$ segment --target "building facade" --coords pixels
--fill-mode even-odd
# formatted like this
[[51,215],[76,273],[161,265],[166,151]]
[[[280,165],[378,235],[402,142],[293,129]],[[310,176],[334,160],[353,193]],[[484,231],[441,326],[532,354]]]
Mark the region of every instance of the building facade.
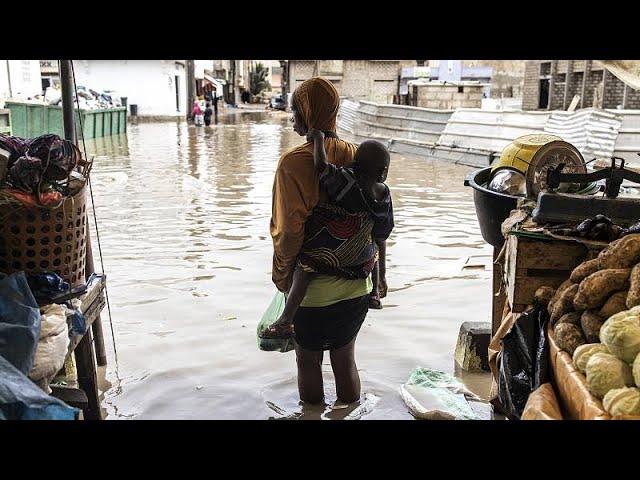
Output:
[[289,60],[288,74],[289,78],[289,93],[293,92],[302,82],[314,76],[321,76],[327,78],[335,85],[341,96],[359,100],[364,100],[382,103],[393,103],[394,98],[398,95],[399,79],[402,62],[391,60],[343,60],[317,61]]
[[138,116],[181,117],[188,112],[185,67],[185,60],[75,60],[74,64],[77,84],[100,91],[115,91],[118,96],[127,98],[128,105],[137,105],[137,112]]
[[544,110],[567,109],[575,96],[579,96],[578,108],[597,107],[607,109],[623,108],[628,109],[640,109],[640,92],[629,87],[599,64],[591,60],[537,60],[526,62],[524,80],[522,109],[527,110]]
[[0,104],[3,104],[5,100],[12,98],[18,100],[26,100],[37,95],[42,95],[43,91],[40,70],[40,62],[37,60],[4,60],[0,62]]

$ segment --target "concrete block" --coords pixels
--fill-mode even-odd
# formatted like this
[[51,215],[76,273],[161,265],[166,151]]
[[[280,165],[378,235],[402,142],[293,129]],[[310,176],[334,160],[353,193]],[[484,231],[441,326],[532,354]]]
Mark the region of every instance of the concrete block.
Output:
[[489,371],[488,358],[488,347],[491,336],[491,327],[489,322],[464,322],[460,328],[459,334],[455,351],[455,358],[456,362],[463,370],[472,372],[485,371]]

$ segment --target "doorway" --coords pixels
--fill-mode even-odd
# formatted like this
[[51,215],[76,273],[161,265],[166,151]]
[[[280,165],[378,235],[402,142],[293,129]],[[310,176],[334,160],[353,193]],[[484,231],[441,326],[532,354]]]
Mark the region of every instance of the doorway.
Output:
[[539,103],[538,108],[541,109],[547,109],[549,102],[549,87],[550,79],[540,79],[539,99]]

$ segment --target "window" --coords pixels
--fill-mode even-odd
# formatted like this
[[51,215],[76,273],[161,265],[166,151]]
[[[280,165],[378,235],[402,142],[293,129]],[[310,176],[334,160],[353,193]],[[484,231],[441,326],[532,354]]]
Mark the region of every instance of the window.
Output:
[[458,93],[463,93],[464,91],[464,87],[462,86],[458,86]]

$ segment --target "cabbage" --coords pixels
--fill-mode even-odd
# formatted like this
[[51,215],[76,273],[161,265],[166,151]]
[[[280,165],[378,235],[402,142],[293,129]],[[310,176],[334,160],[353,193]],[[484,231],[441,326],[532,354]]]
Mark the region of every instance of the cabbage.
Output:
[[633,362],[632,371],[633,376],[635,383],[637,387],[640,387],[640,355],[639,353],[636,357],[635,361]]
[[611,353],[627,363],[632,363],[639,352],[640,354],[640,317],[634,313],[626,311],[611,316],[602,326],[600,330],[600,339],[603,344],[607,345]]
[[640,415],[640,389],[636,388],[619,388],[617,389],[612,389],[604,396],[603,403],[605,410],[611,415]]
[[578,347],[575,351],[573,355],[573,362],[576,367],[580,372],[585,373],[585,369],[588,361],[594,353],[610,353],[610,352],[607,346],[600,343],[594,343],[590,344],[585,344]]
[[599,398],[603,398],[609,390],[633,385],[633,380],[631,367],[627,364],[613,355],[605,353],[594,353],[588,361],[586,367],[586,378],[588,387],[592,394]]

